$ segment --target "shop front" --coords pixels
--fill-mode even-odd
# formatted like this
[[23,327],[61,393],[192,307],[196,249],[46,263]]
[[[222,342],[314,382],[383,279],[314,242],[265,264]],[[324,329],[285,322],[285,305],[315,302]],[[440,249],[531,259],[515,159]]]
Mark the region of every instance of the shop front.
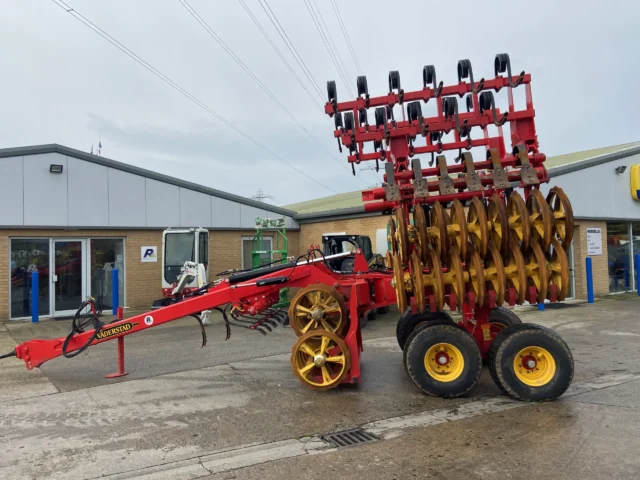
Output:
[[66,237],[64,238],[9,238],[10,258],[10,305],[9,314],[11,319],[18,319],[31,316],[31,294],[33,282],[33,273],[37,271],[39,315],[45,317],[67,317],[73,315],[80,304],[89,295],[100,301],[105,309],[111,308],[113,291],[113,269],[118,269],[118,292],[120,305],[124,304],[124,276],[125,257],[124,238],[78,238]]

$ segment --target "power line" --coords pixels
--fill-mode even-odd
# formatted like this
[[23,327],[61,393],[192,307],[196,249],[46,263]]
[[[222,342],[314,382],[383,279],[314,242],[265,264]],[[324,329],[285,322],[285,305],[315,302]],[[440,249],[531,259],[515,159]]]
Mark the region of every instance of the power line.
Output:
[[262,26],[258,20],[253,14],[250,9],[243,0],[239,0],[240,3],[262,34],[269,43],[279,57],[303,89],[318,108],[321,110],[322,106],[306,87],[300,78],[272,40]]
[[337,18],[341,28],[342,32],[351,54],[353,60],[357,70],[358,74],[362,74],[362,70],[359,63],[354,50],[343,21],[337,5],[334,0],[331,0],[332,5]]
[[315,26],[321,38],[338,73],[342,79],[344,83],[346,88],[348,88],[351,93],[351,95],[355,96],[355,94],[350,86],[350,85],[341,69],[333,52],[330,47],[314,11],[311,5],[305,0],[304,1],[306,6],[311,16]]
[[348,70],[343,62],[338,49],[333,41],[330,31],[325,22],[320,9],[317,4],[316,0],[310,0],[309,0],[309,4],[313,1],[313,6],[314,4],[316,11],[317,9],[317,14],[326,32],[326,36],[334,51],[334,55],[337,57],[338,61],[342,68],[345,74],[346,78],[349,78],[349,74]]
[[[261,6],[269,18],[271,22],[289,50],[298,64],[314,87],[324,102],[325,100],[325,96],[320,89],[317,83],[293,44],[268,4],[266,0],[258,0]],[[262,1],[264,1],[264,6],[262,2]]]
[[158,70],[112,37],[83,16],[61,0],[52,0],[53,2],[79,21],[109,42],[152,73],[207,112],[249,141],[270,155],[326,189],[334,193],[338,192],[295,166],[281,156],[270,150],[265,146],[216,112],[193,95]]
[[209,25],[186,0],[178,0],[185,8],[207,32],[232,58],[271,99],[294,121],[302,131],[306,134],[334,160],[338,162],[343,169],[349,170],[345,163],[337,158],[310,132],[306,128],[264,84],[251,70],[215,32]]

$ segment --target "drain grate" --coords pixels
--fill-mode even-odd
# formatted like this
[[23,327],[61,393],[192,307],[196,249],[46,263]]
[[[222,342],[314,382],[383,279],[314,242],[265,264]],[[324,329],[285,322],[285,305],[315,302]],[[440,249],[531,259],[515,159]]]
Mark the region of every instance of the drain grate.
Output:
[[359,428],[355,429],[347,430],[323,435],[321,438],[336,447],[345,447],[358,445],[378,440],[377,437]]

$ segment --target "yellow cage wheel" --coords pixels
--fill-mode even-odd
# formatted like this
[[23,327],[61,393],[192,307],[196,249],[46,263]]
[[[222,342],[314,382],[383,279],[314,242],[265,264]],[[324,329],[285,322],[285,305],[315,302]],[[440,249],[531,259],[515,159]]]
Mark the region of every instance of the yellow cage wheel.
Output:
[[549,329],[538,325],[521,324],[508,327],[495,337],[489,353],[489,359],[492,377],[496,383],[505,393],[518,400],[535,402],[554,400],[561,396],[571,384],[574,373],[574,361],[569,348],[559,335]]
[[484,271],[481,258],[477,252],[473,251],[469,255],[465,266],[466,268],[465,275],[466,287],[466,291],[474,293],[476,305],[480,307],[484,305],[485,295],[485,286]]
[[299,337],[293,348],[290,360],[294,373],[301,383],[309,388],[319,390],[326,390],[337,387],[348,373],[350,366],[350,356],[349,351],[344,341],[334,333],[326,330],[312,330]]
[[496,193],[489,198],[487,213],[487,217],[491,227],[490,237],[491,241],[496,247],[502,255],[507,255],[509,248],[509,224],[505,206],[501,198]]
[[507,257],[505,260],[505,266],[506,288],[514,288],[517,295],[516,300],[516,304],[521,305],[524,303],[526,296],[527,284],[526,267],[523,255],[515,241],[511,240],[509,246],[509,252]]
[[428,273],[424,275],[424,281],[426,286],[431,288],[431,293],[433,296],[436,310],[439,311],[444,307],[444,283],[442,271],[442,265],[438,256],[434,250],[430,248],[429,255],[429,260],[427,264],[428,269]]
[[556,236],[560,241],[564,250],[568,249],[572,241],[574,229],[574,220],[572,206],[567,196],[560,187],[556,186],[551,188],[547,196],[546,200],[551,209],[553,217],[553,229],[552,236]]
[[343,297],[335,288],[322,284],[315,284],[306,287],[298,292],[291,301],[289,309],[289,316],[290,326],[299,337],[311,330],[322,329],[341,335],[348,325],[349,311]]
[[476,384],[480,376],[482,368],[482,360],[479,348],[473,337],[464,329],[454,324],[442,323],[438,322],[434,324],[426,324],[414,330],[407,340],[404,351],[404,358],[405,368],[412,382],[421,390],[430,395],[446,398],[458,397],[470,391]]
[[427,226],[426,217],[422,205],[415,205],[413,213],[414,226],[417,230],[419,245],[420,260],[425,264],[427,263],[427,259],[429,247],[429,242],[427,234]]
[[445,285],[445,289],[456,295],[456,302],[459,307],[464,301],[464,290],[465,278],[461,260],[460,259],[460,254],[456,247],[452,247],[449,252],[449,256],[447,272],[443,274],[443,281]]
[[385,266],[386,268],[391,269],[393,268],[393,262],[392,255],[391,251],[387,251],[387,252],[385,255],[385,261],[384,259]]
[[509,226],[509,234],[510,238],[514,238],[521,246],[523,250],[527,250],[530,242],[531,229],[526,205],[520,194],[514,191],[510,195],[507,204],[507,218]]
[[462,259],[466,257],[468,240],[468,232],[465,212],[461,202],[456,198],[452,203],[447,221],[447,234],[452,244],[456,245]]
[[568,293],[570,279],[568,258],[561,244],[556,239],[552,239],[551,243],[552,251],[549,260],[550,275],[551,275],[550,283],[556,286],[557,298],[558,301],[564,301]]
[[398,244],[398,250],[402,264],[408,263],[409,259],[409,248],[408,227],[406,221],[405,213],[401,206],[396,211],[396,230],[397,228],[396,236]]
[[541,192],[537,189],[532,189],[526,202],[527,209],[529,214],[529,220],[531,228],[531,233],[532,239],[536,239],[539,241],[543,251],[547,251],[549,247],[552,235],[553,219],[550,208]]
[[547,261],[541,248],[537,241],[533,241],[531,244],[531,253],[525,266],[527,281],[527,287],[535,286],[537,293],[537,303],[543,303],[546,298],[547,294],[550,276],[550,272],[547,266]]
[[396,236],[396,224],[394,218],[390,217],[388,221],[388,241],[390,245],[391,251],[394,255],[398,253],[398,244]]
[[431,240],[431,244],[437,253],[442,259],[446,258],[448,247],[447,224],[444,209],[438,200],[432,206],[430,217],[430,226],[427,231],[428,236]]
[[425,287],[422,266],[420,259],[416,251],[414,251],[411,257],[411,276],[413,288],[413,294],[415,299],[418,312],[423,312],[425,308]]
[[488,231],[487,218],[485,208],[481,201],[478,197],[473,197],[468,209],[467,222],[468,235],[482,259],[486,256],[488,241]]
[[392,256],[393,266],[393,274],[392,285],[394,288],[396,295],[396,303],[399,311],[403,314],[407,307],[407,291],[405,281],[405,276],[399,256],[396,254]]
[[506,280],[503,263],[502,259],[498,250],[492,243],[488,247],[488,254],[485,263],[484,275],[485,281],[485,290],[491,290],[495,292],[495,302],[497,306],[501,306],[504,302],[505,298],[505,292]]

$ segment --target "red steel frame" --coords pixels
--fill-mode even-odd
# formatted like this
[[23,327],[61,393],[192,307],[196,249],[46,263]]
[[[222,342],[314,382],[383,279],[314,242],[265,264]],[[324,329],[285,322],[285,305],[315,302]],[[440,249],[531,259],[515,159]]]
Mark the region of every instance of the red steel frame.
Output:
[[[369,310],[395,303],[396,299],[395,292],[391,284],[391,274],[384,272],[369,271],[365,257],[359,249],[355,253],[354,274],[338,274],[330,270],[323,262],[323,258],[317,259],[253,278],[244,282],[232,283],[229,278],[221,280],[204,294],[146,313],[108,324],[103,329],[127,327],[117,334],[107,338],[93,340],[91,346],[118,338],[119,342],[124,336],[200,312],[229,304],[251,315],[258,314],[278,302],[281,283],[259,286],[258,281],[287,277],[286,286],[302,288],[314,284],[324,284],[333,286],[347,299],[351,323],[344,339],[351,355],[351,370],[344,382],[356,383],[360,381],[360,354],[362,350],[362,340],[358,319]],[[37,368],[47,361],[62,355],[63,338],[44,340],[36,339],[25,342],[15,347],[16,356],[24,361],[27,369]],[[88,331],[75,336],[69,341],[68,352],[78,350],[89,341],[95,331]]]
[[[365,211],[384,211],[403,208],[407,219],[411,207],[424,203],[447,202],[457,198],[463,200],[476,196],[487,197],[496,192],[502,196],[505,192],[494,188],[490,175],[479,173],[490,167],[490,161],[483,160],[473,163],[486,190],[465,193],[466,182],[464,178],[454,179],[456,194],[415,197],[412,181],[414,174],[409,168],[409,158],[416,154],[468,149],[479,146],[498,149],[502,166],[507,168],[510,182],[520,180],[515,157],[506,152],[501,125],[496,137],[489,136],[486,128],[496,120],[491,111],[479,112],[479,92],[508,88],[509,102],[507,120],[510,124],[512,146],[525,144],[532,165],[540,182],[549,181],[543,163],[546,157],[538,149],[530,82],[531,75],[522,73],[516,83],[526,88],[526,109],[519,111],[514,108],[511,79],[498,75],[494,79],[482,80],[472,85],[464,80],[453,86],[426,87],[414,92],[400,91],[377,97],[362,97],[346,102],[327,102],[325,112],[331,116],[339,112],[352,111],[356,120],[360,109],[434,99],[438,100],[438,116],[422,119],[427,131],[420,129],[419,122],[398,121],[385,127],[367,126],[354,126],[353,131],[335,130],[333,136],[356,152],[347,157],[352,164],[381,159],[394,164],[394,180],[400,186],[401,200],[386,201],[384,188],[363,191]],[[121,348],[124,336],[200,312],[229,304],[250,315],[259,314],[277,302],[281,286],[304,287],[317,283],[333,286],[343,295],[348,303],[350,322],[345,338],[351,357],[351,369],[344,382],[357,384],[360,380],[360,354],[363,350],[359,318],[369,310],[396,303],[396,294],[392,284],[392,274],[387,271],[370,271],[362,252],[355,251],[354,273],[342,274],[331,271],[319,258],[235,284],[228,278],[222,279],[202,294],[156,310],[112,323],[102,328],[108,329],[126,326],[120,333],[92,341],[91,346],[118,338]],[[446,291],[445,302],[452,310],[461,309],[463,326],[473,335],[485,357],[491,342],[488,314],[495,305],[494,293],[489,290],[481,307],[477,307],[473,293],[467,293],[461,303],[452,293]],[[16,356],[24,361],[27,369],[33,369],[62,354],[63,338],[49,340],[30,340],[15,347]],[[459,114],[457,118],[468,126],[482,128],[484,135],[482,139],[462,140],[456,128],[455,119],[445,117],[440,99],[449,96],[463,96],[473,94],[473,111]],[[69,341],[68,352],[79,350],[95,333],[90,331],[75,336]],[[447,144],[432,144],[429,132],[455,132],[455,141]],[[386,150],[364,154],[364,142],[386,141]],[[422,169],[422,176],[426,178],[440,175],[437,168]],[[464,173],[464,165],[448,165],[448,173]],[[413,146],[413,140],[425,132],[425,146]],[[516,293],[511,288],[506,295],[506,302],[515,304]],[[258,281],[278,278],[284,282],[260,286]],[[427,292],[426,305],[435,310],[434,297]],[[440,188],[437,182],[428,182],[428,192],[435,192]],[[535,302],[536,293],[534,287],[528,294],[528,299]],[[123,349],[122,354],[120,371],[124,371]],[[525,197],[534,186],[525,187]],[[415,313],[415,302],[412,298],[411,307]],[[496,117],[501,116],[500,110],[496,109]],[[556,298],[552,287],[552,301]]]

